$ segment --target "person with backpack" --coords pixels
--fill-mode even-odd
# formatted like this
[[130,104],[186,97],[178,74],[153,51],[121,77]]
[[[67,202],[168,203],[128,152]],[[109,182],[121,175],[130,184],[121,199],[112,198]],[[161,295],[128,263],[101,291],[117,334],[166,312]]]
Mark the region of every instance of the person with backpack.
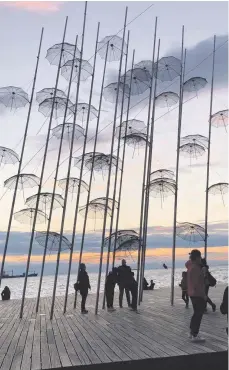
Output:
[[181,287],[182,293],[182,298],[186,305],[186,308],[190,307],[189,306],[189,299],[187,289],[187,273],[188,272],[184,271],[182,273],[182,279],[180,284],[178,285]]
[[[223,315],[227,315],[227,322],[228,320],[228,287],[226,287],[224,291],[223,298],[222,302],[220,306],[220,311]],[[226,329],[227,335],[228,333],[228,326]]]
[[209,289],[210,287],[214,287],[216,284],[216,280],[211,274],[209,271],[209,266],[208,266],[205,258],[203,258],[202,261],[202,268],[204,275],[205,289],[205,293],[207,298],[205,308],[205,314],[207,311],[207,302],[212,308],[213,312],[217,311],[216,310],[216,306],[209,297]]
[[91,289],[89,278],[89,277],[86,271],[86,265],[83,263],[80,264],[79,272],[78,276],[77,283],[74,284],[74,288],[76,291],[77,293],[78,289],[82,298],[81,303],[81,313],[83,314],[87,314],[88,312],[85,307],[86,301],[88,294],[88,289]]
[[5,287],[1,293],[1,296],[3,301],[10,300],[11,292],[8,286],[5,286]]

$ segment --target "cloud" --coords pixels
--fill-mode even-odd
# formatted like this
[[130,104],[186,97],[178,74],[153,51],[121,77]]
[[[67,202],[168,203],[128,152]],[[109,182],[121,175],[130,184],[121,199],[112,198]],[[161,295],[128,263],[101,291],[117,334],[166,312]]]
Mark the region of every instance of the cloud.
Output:
[[62,4],[62,2],[48,1],[20,1],[16,2],[12,1],[14,2],[3,2],[0,4],[4,6],[11,7],[21,9],[32,12],[42,13],[47,12],[55,12],[59,11],[60,7]]
[[[192,77],[198,76],[206,78],[208,82],[208,88],[210,88],[212,68],[212,59],[213,41],[213,37],[208,39],[207,39],[200,42],[193,47],[187,50],[186,67],[186,80]],[[221,35],[216,37],[216,43],[215,66],[215,88],[226,88],[228,85],[228,35]],[[166,54],[167,56],[172,55],[180,59],[180,49],[171,49]]]

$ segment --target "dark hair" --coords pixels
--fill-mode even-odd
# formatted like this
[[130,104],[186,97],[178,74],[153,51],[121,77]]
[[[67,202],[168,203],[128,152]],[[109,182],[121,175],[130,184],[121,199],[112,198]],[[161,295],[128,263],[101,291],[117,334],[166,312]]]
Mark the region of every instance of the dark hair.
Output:
[[191,251],[190,256],[191,261],[195,261],[196,259],[201,257],[201,252],[199,250],[195,249]]

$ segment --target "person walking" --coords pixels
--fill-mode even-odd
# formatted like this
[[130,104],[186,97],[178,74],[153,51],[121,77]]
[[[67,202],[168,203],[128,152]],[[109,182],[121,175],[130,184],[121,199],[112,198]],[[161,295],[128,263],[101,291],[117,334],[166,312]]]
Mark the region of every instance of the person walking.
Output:
[[124,290],[125,290],[128,306],[129,307],[131,307],[130,296],[130,286],[132,282],[132,278],[131,269],[130,267],[126,265],[126,261],[124,258],[122,261],[122,265],[118,267],[117,271],[117,275],[119,288],[119,305],[121,309],[123,306],[123,298]]
[[117,268],[113,268],[112,271],[111,270],[106,278],[105,287],[105,294],[107,303],[107,307],[108,311],[113,311],[115,310],[113,306],[115,286],[117,282]]
[[182,298],[186,305],[186,308],[190,307],[189,306],[189,299],[187,289],[187,273],[188,272],[184,271],[182,273],[182,279],[180,284],[179,284],[181,288],[182,292]]
[[185,265],[187,269],[187,282],[188,294],[191,300],[194,312],[190,324],[190,339],[194,342],[203,342],[206,340],[199,335],[199,331],[202,318],[204,313],[206,302],[205,286],[204,279],[204,275],[202,270],[201,261],[201,253],[198,249],[191,250],[189,262],[188,260]]
[[86,266],[83,262],[82,264],[81,262],[80,267],[78,278],[75,289],[80,291],[80,294],[82,298],[81,303],[81,313],[83,314],[87,314],[88,312],[85,307],[88,294],[88,289],[91,289],[89,278],[89,277],[86,271]]
[[8,286],[5,286],[5,287],[1,293],[1,296],[3,301],[10,300],[11,292]]
[[202,260],[202,269],[204,274],[205,290],[205,294],[207,298],[205,306],[205,314],[207,311],[207,302],[212,308],[213,312],[217,311],[216,310],[216,306],[209,297],[209,289],[212,284],[210,284],[210,281],[211,277],[215,280],[211,275],[210,277],[209,266],[207,264],[206,260],[204,257]]

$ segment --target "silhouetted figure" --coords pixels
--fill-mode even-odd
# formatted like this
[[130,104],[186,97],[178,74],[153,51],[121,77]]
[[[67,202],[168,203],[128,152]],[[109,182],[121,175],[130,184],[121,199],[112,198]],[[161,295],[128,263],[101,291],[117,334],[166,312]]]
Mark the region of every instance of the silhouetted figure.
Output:
[[1,296],[3,301],[8,300],[10,300],[11,292],[8,286],[5,286],[5,287],[1,293]]
[[107,304],[107,308],[109,311],[113,311],[115,309],[113,308],[114,294],[115,286],[117,282],[117,268],[113,268],[111,272],[110,271],[107,277],[106,276],[105,288],[105,292]]
[[187,289],[187,273],[188,272],[184,271],[182,273],[182,279],[180,284],[179,284],[181,288],[182,292],[182,298],[186,305],[186,308],[188,308],[189,304],[189,299]]
[[149,285],[148,290],[154,290],[155,284],[152,279],[151,281],[150,279],[150,287]]
[[205,290],[205,294],[207,297],[206,303],[205,306],[205,312],[207,312],[207,302],[212,308],[213,312],[217,311],[216,310],[216,306],[211,300],[208,295],[209,294],[209,290],[210,286],[215,286],[213,285],[212,285],[211,281],[212,277],[215,281],[215,285],[216,283],[216,281],[212,276],[209,271],[209,266],[208,266],[205,258],[203,258],[202,261],[202,269],[204,274]]
[[168,269],[167,265],[164,263],[163,265],[164,269]]
[[199,330],[202,319],[204,312],[206,303],[206,299],[204,279],[204,275],[202,270],[201,259],[201,251],[194,249],[190,255],[190,259],[185,265],[187,269],[187,280],[188,294],[192,302],[194,312],[190,324],[190,339],[194,342],[202,342],[206,341],[199,335]]
[[119,305],[122,309],[123,297],[124,290],[125,290],[127,301],[129,307],[131,306],[130,299],[130,286],[132,282],[132,278],[131,269],[130,267],[126,265],[126,261],[124,258],[122,261],[122,265],[118,267],[117,272],[118,281],[119,289]]
[[138,290],[138,286],[137,282],[134,277],[134,272],[131,272],[132,278],[131,284],[130,285],[130,289],[132,297],[131,308],[133,311],[137,311],[137,300]]
[[149,284],[144,276],[143,283],[143,290],[148,290],[148,286]]
[[79,290],[82,298],[81,305],[81,313],[85,314],[89,313],[88,312],[85,307],[87,297],[88,293],[88,289],[91,289],[89,278],[89,277],[86,271],[86,265],[83,263],[81,263],[77,282],[77,290]]
[[[224,291],[223,298],[222,302],[220,306],[220,310],[223,315],[227,315],[227,322],[228,320],[228,287],[226,287]],[[228,326],[226,329],[227,335],[228,333]]]

